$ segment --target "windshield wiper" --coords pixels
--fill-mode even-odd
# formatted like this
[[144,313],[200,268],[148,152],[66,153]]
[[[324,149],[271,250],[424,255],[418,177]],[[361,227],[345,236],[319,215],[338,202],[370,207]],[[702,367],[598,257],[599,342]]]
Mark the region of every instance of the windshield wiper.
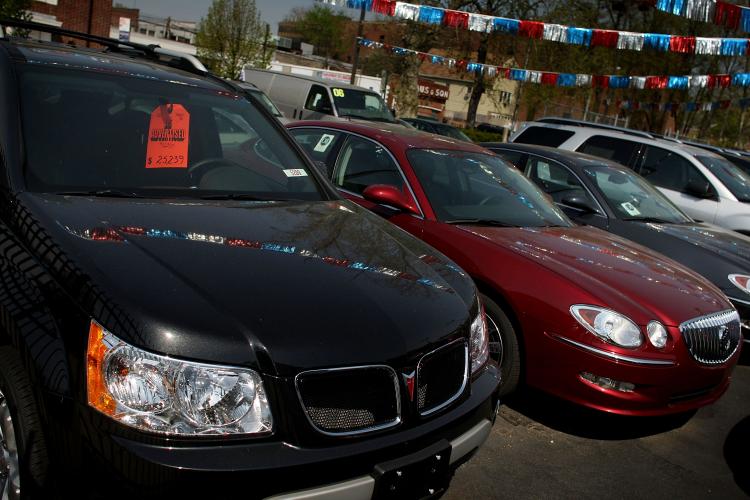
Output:
[[672,221],[656,217],[630,217],[622,219],[624,221],[629,221],[648,222],[653,223],[674,224],[678,224],[679,222]]
[[110,189],[103,189],[101,190],[79,191],[70,191],[56,192],[55,195],[68,196],[85,196],[100,197],[123,198],[143,198],[143,196],[133,192]]
[[262,201],[266,202],[275,201],[287,201],[283,199],[272,199],[260,197],[254,195],[239,193],[223,193],[221,194],[209,194],[200,196],[199,198],[205,200],[229,200],[252,201]]
[[496,220],[491,219],[471,218],[465,219],[455,219],[443,221],[444,223],[449,224],[454,224],[481,225],[503,227],[520,227],[520,226]]

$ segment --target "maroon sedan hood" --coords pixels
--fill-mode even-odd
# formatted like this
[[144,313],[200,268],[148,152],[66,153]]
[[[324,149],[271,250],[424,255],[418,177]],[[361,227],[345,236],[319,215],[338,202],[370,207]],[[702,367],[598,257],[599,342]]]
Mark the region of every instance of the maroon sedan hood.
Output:
[[601,304],[629,315],[638,322],[646,321],[656,315],[664,322],[673,326],[692,318],[732,308],[723,293],[703,278],[664,256],[632,242],[595,228],[586,227],[516,228],[461,226],[463,230],[488,240],[525,257],[575,282],[577,286],[601,300]]

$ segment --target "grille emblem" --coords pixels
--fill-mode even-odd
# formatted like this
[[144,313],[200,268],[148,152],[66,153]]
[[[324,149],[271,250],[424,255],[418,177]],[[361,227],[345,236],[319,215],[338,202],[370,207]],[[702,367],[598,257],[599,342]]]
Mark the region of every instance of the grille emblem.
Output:
[[402,376],[405,384],[409,395],[409,399],[413,402],[414,390],[415,374],[415,370],[409,374],[403,372]]
[[726,325],[722,325],[719,329],[718,334],[719,340],[723,351],[727,351],[731,348],[730,342],[729,329]]

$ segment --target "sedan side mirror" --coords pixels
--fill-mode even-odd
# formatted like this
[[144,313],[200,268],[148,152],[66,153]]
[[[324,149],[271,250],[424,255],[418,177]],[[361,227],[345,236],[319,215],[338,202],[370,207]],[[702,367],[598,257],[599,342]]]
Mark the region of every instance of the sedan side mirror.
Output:
[[693,179],[688,182],[686,188],[686,192],[689,194],[698,198],[706,199],[715,197],[715,193],[712,187],[708,181],[697,179]]
[[597,209],[586,197],[579,195],[571,195],[565,197],[561,200],[561,204],[581,211],[585,213],[598,213]]
[[411,199],[400,190],[394,186],[388,185],[370,185],[363,192],[363,197],[369,201],[379,204],[393,207],[402,211],[416,215],[421,215],[419,210]]

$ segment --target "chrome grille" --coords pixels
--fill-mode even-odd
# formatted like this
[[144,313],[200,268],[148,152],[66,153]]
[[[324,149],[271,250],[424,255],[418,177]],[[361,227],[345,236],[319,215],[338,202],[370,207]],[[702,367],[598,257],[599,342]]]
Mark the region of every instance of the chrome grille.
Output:
[[375,431],[397,425],[400,421],[400,395],[398,381],[395,371],[389,366],[369,366],[310,371],[299,374],[296,378],[296,389],[301,403],[310,423],[320,432],[330,435],[349,435]]
[[700,363],[711,365],[724,363],[735,353],[740,343],[741,336],[739,316],[736,310],[729,310],[693,319],[682,323],[679,328],[685,343],[694,359]]
[[468,345],[463,339],[449,344],[423,356],[417,366],[417,400],[419,412],[423,416],[436,412],[452,403],[464,392],[468,379],[469,362]]

